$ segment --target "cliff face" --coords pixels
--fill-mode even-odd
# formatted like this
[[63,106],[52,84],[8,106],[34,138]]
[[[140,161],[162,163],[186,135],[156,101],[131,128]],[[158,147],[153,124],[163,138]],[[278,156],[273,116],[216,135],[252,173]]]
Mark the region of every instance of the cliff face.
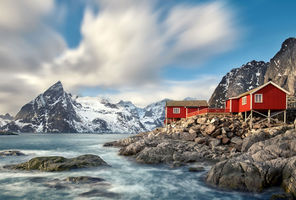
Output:
[[236,96],[242,93],[257,87],[264,83],[264,75],[269,64],[262,61],[252,61],[238,68],[233,69],[223,77],[221,81],[210,98],[209,103],[211,107],[223,107],[226,99],[232,97]]
[[233,69],[223,77],[221,81],[210,98],[209,103],[211,107],[223,107],[224,103],[227,98],[233,97],[257,87],[271,80],[280,86],[288,90],[293,95],[295,95],[296,83],[296,38],[290,38],[285,40],[279,52],[267,63],[260,61],[252,61],[238,68]]
[[280,86],[284,88],[289,91],[292,95],[295,95],[296,85],[296,38],[290,38],[286,40],[285,40],[280,50],[270,61],[269,67],[268,67],[264,78],[264,82],[266,82],[270,79]]

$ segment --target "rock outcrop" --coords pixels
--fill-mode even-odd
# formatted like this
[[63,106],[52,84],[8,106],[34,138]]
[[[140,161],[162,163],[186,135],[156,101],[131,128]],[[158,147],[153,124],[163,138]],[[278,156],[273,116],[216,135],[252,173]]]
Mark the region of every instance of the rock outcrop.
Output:
[[208,183],[222,188],[254,192],[260,192],[267,188],[275,186],[281,186],[289,193],[296,197],[296,152],[296,133],[295,129],[288,130],[283,134],[283,130],[276,132],[273,134],[268,134],[264,132],[260,132],[249,137],[250,139],[243,142],[244,153],[242,154],[220,162],[214,165],[209,172],[206,179]]
[[[205,162],[213,166],[207,175],[206,181],[210,184],[221,188],[244,191],[255,192],[260,192],[267,188],[275,186],[282,186],[289,193],[295,197],[296,191],[295,181],[296,175],[296,133],[294,124],[281,126],[274,124],[270,127],[266,127],[266,124],[262,124],[253,129],[238,115],[232,116],[228,115],[226,116],[204,115],[206,116],[197,116],[170,124],[167,128],[160,128],[117,141],[106,143],[105,146],[114,146],[120,148],[119,154],[125,156],[132,156],[137,162],[149,164],[157,164],[161,163],[168,164],[172,166],[180,166],[185,164]],[[200,166],[196,166],[193,168],[189,168],[189,171],[201,171]]]
[[84,155],[73,158],[66,158],[58,156],[42,157],[37,157],[32,159],[27,162],[19,164],[11,165],[4,166],[4,168],[16,170],[36,170],[49,172],[60,171],[68,171],[74,169],[87,168],[103,166],[109,166],[105,161],[98,156],[88,154],[90,155]]
[[[137,162],[150,164],[163,163],[177,165],[191,162],[204,161],[212,161],[216,162],[230,157],[231,155],[236,154],[249,147],[253,140],[248,143],[244,144],[242,139],[253,133],[248,125],[240,116],[224,116],[220,117],[208,115],[210,116],[196,116],[189,119],[183,119],[168,126],[168,128],[159,128],[153,131],[143,133],[117,141],[106,143],[105,146],[113,146],[120,147],[119,154],[126,156],[133,156]],[[279,129],[279,131],[286,128],[284,127],[277,127],[268,130],[275,132]]]
[[25,154],[19,151],[13,150],[7,150],[5,151],[0,151],[0,157],[17,156],[25,156]]

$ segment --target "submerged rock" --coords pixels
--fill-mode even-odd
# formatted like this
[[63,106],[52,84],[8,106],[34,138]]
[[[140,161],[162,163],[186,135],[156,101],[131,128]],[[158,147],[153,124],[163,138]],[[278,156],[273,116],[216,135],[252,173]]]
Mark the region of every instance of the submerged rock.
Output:
[[95,177],[83,176],[79,176],[77,177],[68,177],[65,179],[63,181],[75,184],[84,184],[99,183],[106,181],[105,179]]
[[85,197],[101,197],[115,199],[117,199],[121,196],[117,193],[111,192],[106,190],[100,189],[93,189],[87,192],[82,193],[78,196]]
[[1,151],[0,153],[0,157],[15,156],[25,156],[25,154],[19,151],[12,150],[8,150],[6,151]]
[[18,135],[18,134],[11,132],[5,131],[1,131],[0,129],[0,136],[3,135]]
[[205,168],[201,166],[191,166],[193,167],[189,167],[188,170],[190,172],[201,172],[205,171]]
[[74,169],[87,168],[103,166],[109,166],[107,163],[98,156],[88,154],[90,155],[84,155],[73,158],[69,158],[69,159],[62,157],[58,156],[42,157],[37,157],[32,159],[27,162],[19,164],[13,165],[9,165],[3,167],[5,168],[17,170],[35,170],[51,172],[56,171],[68,171]]

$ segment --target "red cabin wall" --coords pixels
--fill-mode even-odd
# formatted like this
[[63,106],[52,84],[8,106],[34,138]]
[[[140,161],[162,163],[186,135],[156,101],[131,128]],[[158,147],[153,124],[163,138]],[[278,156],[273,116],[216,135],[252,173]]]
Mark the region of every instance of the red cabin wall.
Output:
[[232,99],[232,112],[234,113],[238,113],[239,111],[239,99]]
[[[186,108],[181,106],[171,106],[167,107],[167,118],[186,118]],[[208,106],[203,106],[199,107],[191,107],[187,108],[187,114],[193,112],[206,108],[208,108]],[[174,114],[173,112],[173,108],[180,108],[180,113],[178,114]]]
[[[254,93],[252,99],[253,97],[253,109],[258,110],[269,110],[267,109],[274,110],[282,110],[286,109],[286,93],[276,87],[271,84],[270,84],[265,87]],[[261,103],[255,103],[255,94],[262,94],[263,96],[263,102]]]
[[247,103],[244,105],[242,105],[242,98],[244,97],[240,97],[238,101],[239,105],[238,107],[238,111],[241,112],[250,111],[251,110],[250,107],[251,103],[250,105],[250,95],[245,96],[247,97]]
[[[170,106],[168,107],[167,108],[167,118],[186,118],[186,108],[184,107],[178,106],[172,107],[174,106]],[[180,113],[178,114],[174,114],[173,112],[173,108],[180,108]]]

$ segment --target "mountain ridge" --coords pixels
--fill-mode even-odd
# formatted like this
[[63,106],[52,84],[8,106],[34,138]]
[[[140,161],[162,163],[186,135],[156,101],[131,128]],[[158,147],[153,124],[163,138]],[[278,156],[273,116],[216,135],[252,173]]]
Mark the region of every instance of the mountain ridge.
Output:
[[0,130],[19,132],[28,132],[63,133],[137,133],[151,130],[159,126],[162,126],[164,120],[165,104],[165,100],[150,104],[143,108],[139,108],[129,101],[120,101],[117,103],[111,103],[108,99],[101,97],[75,97],[74,99],[70,93],[65,92],[62,83],[59,81],[28,103],[24,105],[16,115],[14,119],[0,121]]

